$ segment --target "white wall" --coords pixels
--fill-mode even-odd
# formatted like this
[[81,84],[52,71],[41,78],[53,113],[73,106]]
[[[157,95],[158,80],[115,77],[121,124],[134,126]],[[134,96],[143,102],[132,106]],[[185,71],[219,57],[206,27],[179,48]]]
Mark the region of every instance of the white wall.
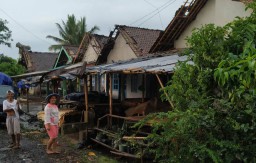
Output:
[[120,33],[117,37],[116,41],[115,39],[115,44],[113,48],[110,52],[108,56],[107,63],[112,63],[112,61],[116,62],[119,61],[123,61],[128,60],[133,58],[137,58],[137,57],[133,51],[130,47],[126,42],[122,35]]
[[206,24],[213,23],[219,26],[223,26],[228,23],[235,19],[235,17],[239,16],[242,17],[250,15],[250,11],[245,12],[245,6],[243,3],[230,0],[208,0],[208,1],[202,9],[198,14],[196,18],[185,30],[175,42],[175,48],[186,48],[186,40],[185,40],[187,36],[191,36],[192,30],[196,28],[199,28]]
[[215,24],[218,25],[222,26],[230,22],[235,19],[235,17],[239,16],[240,17],[244,17],[249,16],[251,12],[249,11],[245,11],[245,4],[243,3],[230,0],[216,0],[216,9],[215,7],[216,13],[215,20]]
[[98,42],[97,44],[96,41],[92,40],[96,38],[93,38],[90,42],[86,51],[84,55],[83,61],[86,61],[88,63],[96,62],[96,61],[98,57],[98,55],[95,51],[93,47],[94,45],[96,49],[99,45],[98,46]]

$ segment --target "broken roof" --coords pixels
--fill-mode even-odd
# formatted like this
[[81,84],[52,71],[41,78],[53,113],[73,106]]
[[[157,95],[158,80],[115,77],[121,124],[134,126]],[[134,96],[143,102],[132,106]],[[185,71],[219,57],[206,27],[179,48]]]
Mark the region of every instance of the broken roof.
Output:
[[98,46],[93,46],[94,49],[97,54],[100,55],[100,53],[102,50],[104,46],[108,41],[109,37],[102,35],[94,34],[90,34],[86,33],[84,36],[84,37],[81,43],[80,44],[78,49],[76,53],[74,58],[73,63],[77,63],[82,61],[84,57],[84,56],[89,44],[91,43],[92,38],[96,39],[94,40],[100,45]]
[[93,34],[93,38],[94,36],[96,40],[99,44],[101,46],[99,47],[101,51],[103,47],[107,42],[109,37],[103,35]]
[[197,15],[201,10],[204,6],[208,0],[187,0],[184,5],[181,6],[176,12],[175,16],[165,30],[157,40],[153,46],[151,47],[150,52],[154,52],[165,51],[170,50],[174,48],[174,42],[189,25],[196,17]]
[[122,35],[126,41],[130,46],[134,52],[138,57],[140,56],[144,56],[148,53],[150,49],[157,39],[162,31],[160,30],[147,29],[145,28],[133,27],[122,25],[117,25],[116,27],[118,30]]

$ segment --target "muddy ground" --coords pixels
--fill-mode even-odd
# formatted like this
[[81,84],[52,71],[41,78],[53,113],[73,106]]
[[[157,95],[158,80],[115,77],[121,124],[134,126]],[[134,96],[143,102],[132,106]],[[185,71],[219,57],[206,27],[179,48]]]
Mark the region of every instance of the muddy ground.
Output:
[[[0,137],[1,135],[0,144],[0,163],[63,163],[84,163],[88,162],[107,163],[113,163],[138,162],[135,160],[128,160],[125,158],[121,158],[110,154],[108,150],[103,147],[99,145],[94,144],[90,144],[84,145],[82,149],[78,149],[79,143],[76,134],[70,135],[59,136],[58,141],[59,144],[57,148],[62,152],[59,154],[54,154],[48,155],[45,151],[48,136],[45,131],[41,126],[40,122],[36,121],[28,122],[31,117],[27,115],[22,115],[21,118],[22,134],[21,145],[21,149],[12,149],[7,147],[10,142],[10,138],[7,134],[5,126],[1,125],[0,128]],[[42,106],[38,103],[30,103],[30,114],[35,115],[40,110]],[[23,106],[24,111],[27,106]]]
[[36,131],[26,131],[22,133],[21,148],[19,149],[6,148],[10,142],[10,138],[7,134],[6,130],[1,126],[0,133],[1,137],[0,142],[0,162],[3,163],[35,163],[33,162],[40,163],[76,163],[91,162],[108,163],[127,162],[121,158],[116,158],[107,154],[106,152],[102,153],[99,151],[101,147],[97,146],[89,146],[82,149],[78,149],[77,141],[67,136],[59,138],[59,145],[57,148],[62,152],[59,154],[53,154],[49,155],[45,153],[46,143],[48,138],[46,134]]

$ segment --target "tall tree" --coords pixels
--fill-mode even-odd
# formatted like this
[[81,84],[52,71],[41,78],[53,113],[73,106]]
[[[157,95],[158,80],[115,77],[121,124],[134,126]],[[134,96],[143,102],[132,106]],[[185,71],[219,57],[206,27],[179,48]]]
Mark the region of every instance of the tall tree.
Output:
[[7,26],[6,25],[8,22],[7,21],[0,18],[0,45],[2,44],[7,46],[10,47],[11,45],[12,44],[8,41],[12,41],[11,38],[11,32]]
[[49,48],[49,50],[53,50],[55,51],[60,49],[62,45],[79,45],[81,42],[85,33],[90,33],[90,34],[94,33],[99,30],[99,28],[98,26],[94,26],[88,31],[87,29],[86,18],[84,17],[77,21],[75,16],[72,14],[73,15],[68,15],[67,21],[65,23],[62,19],[62,25],[58,23],[56,23],[57,29],[58,27],[60,37],[49,35],[45,38],[47,38],[51,39],[57,42],[59,44],[53,45],[52,44]]

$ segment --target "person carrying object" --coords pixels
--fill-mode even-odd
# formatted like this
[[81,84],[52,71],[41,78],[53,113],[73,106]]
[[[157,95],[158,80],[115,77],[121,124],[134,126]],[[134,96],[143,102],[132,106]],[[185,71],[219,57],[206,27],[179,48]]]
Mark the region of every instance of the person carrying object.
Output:
[[7,112],[6,125],[8,133],[11,137],[12,139],[12,143],[7,147],[16,149],[20,148],[20,128],[20,124],[19,113],[20,105],[18,101],[14,99],[14,92],[13,90],[9,90],[6,92],[7,96],[6,100],[3,101],[3,110],[6,114]]

